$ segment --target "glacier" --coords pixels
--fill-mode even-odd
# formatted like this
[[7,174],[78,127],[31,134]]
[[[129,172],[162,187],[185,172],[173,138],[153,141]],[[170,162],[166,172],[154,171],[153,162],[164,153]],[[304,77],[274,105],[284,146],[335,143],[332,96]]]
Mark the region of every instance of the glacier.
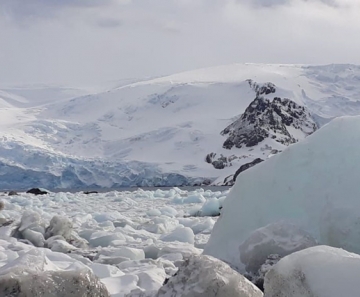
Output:
[[287,148],[284,152],[269,159],[239,175],[234,186],[224,202],[221,215],[214,227],[209,241],[204,250],[205,254],[211,255],[225,261],[240,270],[244,269],[244,263],[241,263],[239,246],[248,238],[251,232],[266,225],[283,221],[299,227],[315,238],[318,243],[335,247],[343,248],[351,252],[360,253],[360,237],[358,225],[360,218],[360,189],[358,182],[360,163],[358,148],[360,141],[360,116],[354,117],[341,117],[335,119],[304,140]]

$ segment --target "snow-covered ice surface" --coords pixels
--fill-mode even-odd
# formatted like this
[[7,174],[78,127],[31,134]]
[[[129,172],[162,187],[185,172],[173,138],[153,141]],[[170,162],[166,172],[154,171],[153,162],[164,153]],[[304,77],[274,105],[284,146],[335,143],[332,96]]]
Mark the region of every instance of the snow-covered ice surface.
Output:
[[[219,133],[236,120],[255,98],[255,92],[247,80],[251,79],[259,85],[270,82],[275,85],[277,92],[265,95],[266,99],[272,100],[276,97],[287,98],[307,108],[321,125],[336,115],[360,115],[360,89],[359,85],[360,67],[353,65],[310,66],[292,65],[236,64],[192,71],[139,82],[121,82],[118,87],[99,92],[88,92],[77,89],[53,87],[16,87],[0,86],[0,188],[12,189],[39,186],[47,188],[66,188],[138,186],[200,184],[205,179],[223,181],[225,176],[233,174],[240,166],[257,158],[265,159],[271,155],[269,147],[282,151],[284,146],[272,140],[266,140],[257,147],[226,150],[222,145],[227,137]],[[220,170],[205,162],[205,158],[210,152],[230,158],[233,165]],[[293,137],[303,139],[301,131],[292,130]]]
[[280,260],[265,276],[265,297],[337,297],[342,296],[347,297],[358,296],[360,287],[359,281],[358,277],[360,273],[360,255],[351,253],[344,250],[327,246],[318,246],[294,253]]
[[209,241],[205,249],[205,253],[214,256],[227,262],[241,270],[240,254],[239,247],[250,235],[253,231],[269,224],[284,221],[295,225],[311,235],[321,244],[343,248],[351,252],[360,253],[360,237],[358,225],[360,220],[360,189],[359,185],[360,167],[360,157],[358,147],[360,143],[360,117],[338,117],[304,140],[288,148],[282,153],[254,167],[239,175],[235,185],[225,200],[220,218],[215,225]]
[[[140,189],[132,192],[122,192],[114,191],[98,194],[68,193],[62,192],[39,196],[23,193],[12,196],[2,195],[1,199],[6,206],[0,213],[0,267],[0,276],[12,274],[17,275],[19,271],[29,270],[41,274],[36,277],[49,280],[53,277],[55,284],[64,274],[71,282],[75,273],[94,273],[106,287],[112,296],[154,296],[162,285],[165,279],[173,275],[183,260],[202,253],[202,249],[209,237],[217,217],[189,217],[194,208],[200,208],[210,199],[222,199],[229,191],[213,191],[200,189],[192,191],[185,191],[178,188],[167,190],[145,191]],[[22,279],[22,283],[25,287],[28,279]],[[8,226],[9,221],[15,221]]]

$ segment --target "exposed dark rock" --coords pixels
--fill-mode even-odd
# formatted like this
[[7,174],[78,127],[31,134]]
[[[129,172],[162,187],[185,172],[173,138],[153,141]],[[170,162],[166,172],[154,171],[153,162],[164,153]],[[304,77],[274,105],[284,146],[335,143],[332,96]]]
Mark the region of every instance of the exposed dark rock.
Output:
[[248,163],[244,164],[233,174],[226,177],[225,178],[223,182],[223,185],[226,186],[233,186],[235,182],[238,175],[242,172],[264,161],[263,159],[259,158],[256,159]]
[[266,273],[276,264],[280,261],[281,257],[277,254],[270,254],[267,258],[264,264],[262,264],[258,271],[254,274],[250,273],[251,274],[245,274],[246,279],[247,278],[263,292],[264,292],[264,281]]
[[233,186],[234,184],[233,176],[235,175],[230,175],[226,177],[225,178],[223,182],[223,185],[226,186]]
[[30,193],[36,195],[44,195],[49,193],[46,191],[41,190],[38,188],[33,188],[29,190],[25,193]]
[[252,89],[255,91],[257,97],[261,96],[262,95],[268,95],[276,92],[276,88],[275,85],[269,82],[262,85],[260,85],[252,80],[250,79],[247,80],[247,81]]
[[19,194],[15,191],[10,191],[8,194],[8,196],[18,195]]
[[202,183],[202,185],[209,185],[213,182],[209,179],[204,179]]
[[264,161],[263,159],[259,158],[258,158],[254,160],[253,161],[242,165],[235,173],[233,177],[234,182],[235,182],[238,175],[242,172],[260,163]]
[[316,122],[312,118],[308,110],[304,107],[299,105],[288,99],[282,99],[277,97],[272,101],[258,96],[263,92],[269,92],[273,89],[271,87],[263,89],[259,88],[259,94],[251,104],[247,108],[240,118],[224,129],[220,134],[229,136],[223,144],[223,148],[232,149],[234,146],[238,148],[256,146],[264,140],[270,138],[285,145],[289,145],[298,141],[289,131],[288,128],[291,127],[302,131],[306,137],[318,129]]
[[87,195],[90,194],[98,194],[98,191],[84,191],[83,193]]
[[216,154],[217,153],[210,153],[206,156],[205,161],[210,164],[212,163],[214,158],[215,158]]
[[217,154],[212,152],[213,153],[210,153],[206,156],[205,161],[210,164],[212,164],[215,169],[223,169],[226,167],[233,166],[232,161],[240,158],[242,158],[234,155],[232,155],[227,157],[222,154],[220,154],[220,156],[216,158]]
[[220,160],[213,161],[212,164],[213,165],[215,169],[223,169],[227,166],[225,164],[227,163],[226,158],[223,160],[220,159]]

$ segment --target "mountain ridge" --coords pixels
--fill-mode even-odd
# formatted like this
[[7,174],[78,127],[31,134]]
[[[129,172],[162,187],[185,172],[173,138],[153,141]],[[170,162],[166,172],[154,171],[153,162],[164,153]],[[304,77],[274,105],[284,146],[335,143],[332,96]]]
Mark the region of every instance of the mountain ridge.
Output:
[[[77,97],[78,96],[53,101],[56,96],[35,99],[37,94],[33,93],[27,97],[26,91],[22,90],[22,97],[29,101],[25,107],[9,103],[0,108],[0,150],[4,151],[7,145],[12,144],[22,147],[21,156],[15,150],[1,157],[6,164],[15,159],[21,175],[21,168],[32,166],[39,172],[50,173],[71,160],[78,160],[84,171],[90,170],[94,164],[113,164],[117,168],[118,176],[108,176],[108,183],[99,178],[96,185],[107,187],[117,184],[123,179],[122,173],[123,165],[133,161],[149,165],[153,170],[153,175],[157,177],[168,174],[178,174],[188,180],[213,180],[215,184],[222,184],[225,177],[235,173],[241,166],[258,158],[265,160],[273,155],[274,151],[283,151],[286,146],[268,139],[253,147],[234,148],[230,150],[223,148],[224,138],[220,133],[235,121],[239,119],[246,109],[262,91],[260,86],[268,83],[268,90],[264,89],[262,96],[271,103],[276,98],[287,98],[297,105],[306,108],[312,115],[314,121],[321,126],[336,116],[360,114],[360,88],[357,83],[360,76],[360,66],[352,65],[338,65],[316,66],[292,65],[237,64],[203,69],[122,85],[118,88],[112,88],[108,91]],[[215,168],[205,160],[210,151],[217,155],[215,159],[222,156],[228,160],[237,157],[221,170]],[[38,164],[33,165],[30,161],[32,155],[37,155]],[[299,137],[293,128],[290,134],[301,141],[304,137]],[[56,157],[50,158],[51,162],[44,162],[51,154]],[[79,169],[72,171],[77,176]],[[6,92],[12,94],[7,87]],[[271,91],[272,85],[276,90]]]

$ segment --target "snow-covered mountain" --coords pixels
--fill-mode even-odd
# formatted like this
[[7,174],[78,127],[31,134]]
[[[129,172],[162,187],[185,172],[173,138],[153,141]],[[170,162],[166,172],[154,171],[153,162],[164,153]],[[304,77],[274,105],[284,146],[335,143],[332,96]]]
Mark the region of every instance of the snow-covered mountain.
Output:
[[[0,188],[28,187],[36,185],[51,188],[102,187],[113,187],[143,185],[183,185],[214,181],[218,184],[223,184],[226,177],[231,177],[243,165],[260,158],[264,160],[281,151],[288,145],[302,139],[335,116],[360,114],[360,67],[353,65],[308,66],[292,65],[237,64],[197,70],[159,78],[127,83],[123,82],[106,92],[92,93],[70,88],[9,88],[0,88],[0,161],[1,173]],[[256,142],[247,141],[255,137]]]

